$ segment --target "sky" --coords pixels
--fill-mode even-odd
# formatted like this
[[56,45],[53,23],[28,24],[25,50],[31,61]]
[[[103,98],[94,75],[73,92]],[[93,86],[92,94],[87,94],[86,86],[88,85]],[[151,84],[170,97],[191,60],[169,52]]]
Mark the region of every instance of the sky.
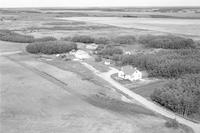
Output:
[[124,6],[131,6],[135,7],[140,6],[200,6],[200,0],[0,0],[0,8],[13,7],[103,7],[101,6],[105,7]]

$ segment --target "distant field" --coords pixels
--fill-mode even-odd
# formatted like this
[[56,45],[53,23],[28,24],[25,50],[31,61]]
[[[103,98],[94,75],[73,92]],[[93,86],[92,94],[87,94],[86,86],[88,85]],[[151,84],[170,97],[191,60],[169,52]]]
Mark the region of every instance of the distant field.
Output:
[[42,24],[44,25],[77,25],[86,24],[84,22],[70,21],[59,22],[55,21],[57,22],[50,22]]
[[162,18],[130,18],[112,17],[72,17],[68,18],[63,18],[61,19],[70,20],[83,21],[96,23],[105,24],[127,28],[133,28],[145,30],[159,31],[160,32],[173,33],[187,36],[191,36],[195,37],[200,38],[200,28],[196,28],[199,27],[200,27],[200,19],[180,19]]

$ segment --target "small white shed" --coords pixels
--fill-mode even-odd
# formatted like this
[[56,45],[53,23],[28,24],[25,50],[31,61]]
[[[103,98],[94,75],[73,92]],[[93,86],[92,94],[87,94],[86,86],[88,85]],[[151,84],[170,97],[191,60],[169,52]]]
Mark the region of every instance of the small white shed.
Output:
[[98,49],[96,48],[99,46],[94,43],[86,45],[86,48],[92,50]]

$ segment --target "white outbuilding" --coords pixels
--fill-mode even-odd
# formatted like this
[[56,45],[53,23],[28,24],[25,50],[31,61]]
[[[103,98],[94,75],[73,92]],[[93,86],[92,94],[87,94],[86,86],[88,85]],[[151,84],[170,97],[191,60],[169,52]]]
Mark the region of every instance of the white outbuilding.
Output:
[[131,52],[130,51],[126,51],[125,54],[127,55],[131,55]]
[[81,50],[77,50],[74,54],[74,55],[76,58],[81,60],[91,58],[91,56],[85,51]]
[[110,60],[105,60],[104,64],[106,65],[110,65],[111,64]]
[[86,45],[86,48],[92,50],[93,50],[97,49],[98,45],[94,43]]

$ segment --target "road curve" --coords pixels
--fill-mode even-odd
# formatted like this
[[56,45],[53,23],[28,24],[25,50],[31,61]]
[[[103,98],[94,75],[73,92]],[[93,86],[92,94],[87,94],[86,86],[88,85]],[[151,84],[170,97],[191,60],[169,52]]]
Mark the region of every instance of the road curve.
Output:
[[157,105],[151,101],[150,101],[146,99],[140,95],[137,94],[132,91],[131,91],[127,88],[123,86],[122,85],[111,78],[111,75],[117,72],[118,72],[118,70],[114,68],[110,68],[111,70],[107,72],[103,73],[102,73],[97,70],[92,66],[84,62],[81,62],[82,64],[92,71],[98,76],[102,78],[111,84],[117,89],[126,94],[143,105],[147,108],[166,117],[168,118],[175,119],[180,123],[186,125],[190,127],[194,130],[195,133],[200,133],[200,124],[195,123],[191,121],[187,120],[182,117],[181,117],[170,111],[169,111],[162,107],[158,105]]

